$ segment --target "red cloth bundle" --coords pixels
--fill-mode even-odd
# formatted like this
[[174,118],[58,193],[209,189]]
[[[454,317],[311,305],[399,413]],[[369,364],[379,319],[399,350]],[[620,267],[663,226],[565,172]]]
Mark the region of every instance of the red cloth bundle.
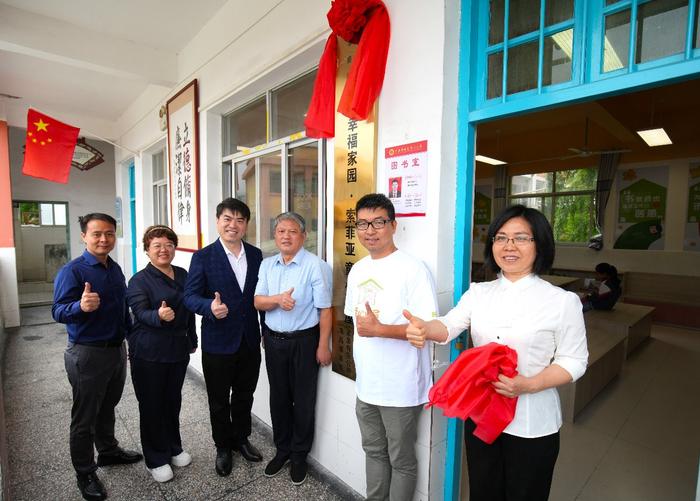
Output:
[[441,408],[447,417],[458,417],[464,420],[471,418],[476,424],[474,435],[489,444],[493,442],[513,419],[518,398],[511,398],[498,394],[493,387],[492,382],[497,381],[499,373],[511,378],[517,375],[517,353],[507,346],[495,343],[489,343],[483,346],[466,350],[455,360],[430,390],[428,407],[434,405]]
[[335,118],[334,114],[335,92],[335,83],[337,67],[337,35],[351,43],[359,43],[338,107],[338,111],[351,119],[362,120],[367,118],[381,90],[385,71],[390,37],[390,23],[388,13],[385,6],[381,0],[334,0],[327,16],[332,32],[327,42],[321,58],[312,96],[305,121],[306,133],[307,137],[334,137]]

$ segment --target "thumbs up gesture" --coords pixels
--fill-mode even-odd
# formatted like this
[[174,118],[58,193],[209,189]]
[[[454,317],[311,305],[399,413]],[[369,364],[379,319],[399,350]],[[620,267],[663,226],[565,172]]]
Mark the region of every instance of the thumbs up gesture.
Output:
[[100,298],[98,293],[91,291],[91,286],[89,282],[85,282],[84,290],[81,296],[80,307],[83,312],[91,312],[97,310],[100,304]]
[[228,307],[221,300],[219,292],[215,292],[215,297],[210,306],[212,312],[217,319],[221,319],[225,318],[228,314]]
[[404,310],[403,315],[409,322],[406,328],[406,337],[410,344],[417,348],[423,348],[426,338],[427,333],[426,326],[426,322],[420,318],[411,314],[408,310]]
[[365,311],[363,315],[361,310],[356,313],[355,322],[358,335],[362,337],[375,337],[379,335],[379,331],[382,325],[379,321],[376,315],[370,306],[369,302],[365,302]]
[[278,295],[278,303],[281,308],[286,311],[289,311],[293,309],[296,301],[292,298],[292,294],[294,290],[293,287],[288,290]]
[[161,305],[158,311],[158,315],[161,320],[165,322],[169,322],[175,319],[175,313],[173,309],[166,305],[166,301],[163,300]]

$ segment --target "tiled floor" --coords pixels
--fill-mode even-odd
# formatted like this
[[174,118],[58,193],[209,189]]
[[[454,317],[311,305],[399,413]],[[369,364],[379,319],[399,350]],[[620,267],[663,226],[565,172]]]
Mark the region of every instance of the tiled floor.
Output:
[[[64,325],[52,323],[49,306],[22,308],[22,327],[8,332],[3,379],[8,442],[10,499],[14,501],[33,500],[74,500],[81,499],[68,453],[71,395],[63,364],[66,337]],[[263,474],[265,463],[249,464],[235,453],[233,474],[224,478],[217,476],[213,466],[215,451],[211,438],[206,395],[201,377],[188,375],[183,390],[183,409],[181,413],[181,429],[183,444],[193,457],[193,464],[184,468],[176,468],[174,481],[158,485],[145,470],[143,462],[132,465],[99,468],[98,473],[109,493],[109,500],[272,500],[288,501],[299,500],[350,500],[361,499],[347,487],[332,479],[328,472],[317,466],[313,468],[305,483],[297,487],[290,482],[288,469],[273,479],[266,478]],[[138,409],[129,375],[123,396],[117,408],[116,436],[125,448],[140,450]],[[267,460],[274,455],[271,432],[262,422],[255,422],[251,439],[261,450]]]
[[[652,338],[630,356],[623,372],[577,418],[576,423],[562,427],[562,443],[551,495],[553,501],[579,500],[584,501],[687,501],[695,498],[700,446],[700,332],[654,325]],[[79,498],[66,448],[70,408],[70,389],[65,377],[62,353],[65,346],[64,326],[53,324],[47,307],[22,308],[22,328],[10,334],[6,353],[4,382],[9,444],[11,494],[13,500],[44,499],[58,500]],[[249,465],[236,456],[234,473],[224,480],[215,475],[212,465],[213,456],[205,395],[198,378],[188,377],[183,392],[182,430],[184,443],[196,459],[190,467],[176,470],[174,480],[161,486],[152,481],[141,464],[100,469],[100,474],[110,493],[110,499],[177,500],[233,499],[250,500],[341,500],[357,498],[346,487],[329,485],[327,473],[317,469],[307,483],[298,488],[291,485],[286,474],[269,480],[262,475],[263,464]],[[117,434],[126,447],[139,448],[137,407],[132,387],[128,377],[124,395],[118,408]],[[271,438],[268,429],[258,424],[251,439],[260,445],[266,457],[272,456]]]
[[551,500],[610,501],[686,501],[695,499],[698,474],[698,460],[700,453],[700,332],[658,325],[652,327],[652,339],[642,345],[630,355],[622,374],[578,415],[575,424],[565,424],[562,429],[561,451],[555,472]]

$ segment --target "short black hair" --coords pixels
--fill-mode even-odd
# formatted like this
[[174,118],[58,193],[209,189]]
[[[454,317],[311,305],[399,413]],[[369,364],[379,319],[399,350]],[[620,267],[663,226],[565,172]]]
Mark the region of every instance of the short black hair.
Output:
[[111,216],[107,214],[101,213],[89,213],[84,216],[79,216],[78,219],[81,229],[81,233],[86,233],[88,223],[93,220],[101,220],[109,223],[114,226],[116,232],[117,224],[115,219]]
[[235,214],[238,213],[247,220],[245,221],[250,221],[250,210],[248,206],[242,201],[235,198],[230,197],[225,199],[217,205],[216,212],[216,218],[218,219],[221,215],[223,211],[228,209],[231,213]]
[[499,272],[500,268],[496,263],[493,255],[492,246],[493,238],[500,229],[511,219],[521,217],[527,221],[532,231],[536,248],[536,256],[533,266],[533,273],[540,275],[550,270],[554,260],[555,252],[555,246],[552,228],[545,216],[538,210],[520,205],[513,205],[506,208],[497,215],[489,226],[487,236],[487,244],[484,250],[484,267],[493,272]]
[[393,221],[395,218],[395,211],[394,206],[390,199],[383,194],[379,193],[371,193],[363,196],[357,201],[355,209],[356,214],[362,209],[385,209],[389,219]]
[[614,280],[619,281],[618,271],[615,266],[605,262],[603,262],[596,265],[595,271],[601,274],[603,274]]

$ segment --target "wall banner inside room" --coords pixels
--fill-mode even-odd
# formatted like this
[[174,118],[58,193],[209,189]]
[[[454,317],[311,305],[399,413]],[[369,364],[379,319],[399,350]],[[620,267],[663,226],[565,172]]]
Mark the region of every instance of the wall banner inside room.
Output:
[[690,165],[688,184],[688,205],[685,229],[684,250],[689,251],[700,251],[700,164],[695,163]]
[[617,182],[618,196],[618,209],[617,222],[615,230],[615,249],[655,250],[663,250],[665,237],[665,218],[668,181],[668,168],[664,166],[638,169],[625,169],[618,172]]

